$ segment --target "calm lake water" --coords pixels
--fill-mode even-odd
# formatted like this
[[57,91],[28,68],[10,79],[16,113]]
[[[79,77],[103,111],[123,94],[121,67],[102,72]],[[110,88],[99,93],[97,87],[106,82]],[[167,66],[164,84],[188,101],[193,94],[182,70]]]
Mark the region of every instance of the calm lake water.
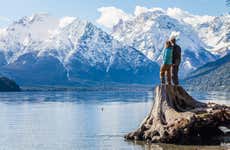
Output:
[[[127,150],[187,150],[208,149],[215,150],[230,149],[228,146],[207,146],[203,147],[193,146],[181,146],[161,144],[146,145],[142,143],[136,143],[125,141],[123,137],[125,134],[137,128],[140,123],[151,109],[153,96],[153,92],[149,91],[135,90],[125,91],[92,91],[40,92],[26,92],[0,93],[0,150],[70,150],[89,149],[95,150],[99,149],[106,150]],[[230,104],[230,93],[217,93],[219,92],[206,93],[190,92],[194,97],[202,101],[213,101],[219,103]]]

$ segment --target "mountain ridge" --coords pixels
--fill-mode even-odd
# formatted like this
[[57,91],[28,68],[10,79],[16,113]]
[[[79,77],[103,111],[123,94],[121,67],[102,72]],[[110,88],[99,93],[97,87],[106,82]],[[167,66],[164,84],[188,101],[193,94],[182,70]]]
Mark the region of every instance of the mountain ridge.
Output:
[[191,72],[189,76],[184,79],[184,83],[189,87],[187,88],[193,89],[207,91],[207,90],[218,91],[230,91],[230,74],[229,69],[230,71],[230,54],[227,54],[227,55],[215,61],[211,62],[210,62],[199,68],[193,72]]
[[[6,28],[0,30],[0,73],[13,79],[20,84],[32,84],[33,82],[37,84],[79,84],[107,82],[130,83],[140,83],[142,84],[159,82],[159,66],[162,60],[162,51],[164,43],[172,33],[179,33],[181,38],[177,41],[182,48],[182,62],[179,76],[184,77],[192,71],[209,62],[221,57],[227,50],[222,53],[216,54],[210,50],[210,46],[201,38],[210,26],[211,22],[216,19],[211,16],[196,16],[176,8],[167,10],[159,9],[146,9],[140,8],[131,19],[121,20],[114,26],[112,34],[108,34],[100,28],[96,26],[91,22],[72,17],[55,18],[46,13],[34,14],[29,17],[24,17],[14,22]],[[225,29],[221,24],[217,34],[225,30],[224,35],[227,35],[228,22],[225,22]],[[225,41],[228,43],[228,36],[224,36]],[[202,35],[198,34],[198,30],[202,30]],[[219,19],[221,23],[225,19]]]
[[147,58],[135,48],[122,44],[114,39],[108,34],[88,21],[80,21],[82,20],[72,18],[60,26],[60,20],[54,18],[46,14],[37,14],[30,17],[25,17],[15,22],[7,28],[0,35],[0,55],[3,58],[0,66],[1,74],[8,76],[16,80],[20,85],[29,84],[77,84],[86,84],[92,82],[105,82],[138,83],[154,83],[158,82],[159,66]]
[[182,48],[181,76],[184,76],[190,72],[210,61],[214,60],[219,57],[214,55],[209,51],[207,50],[206,45],[200,38],[196,31],[192,28],[190,24],[188,24],[184,21],[179,20],[179,19],[168,14],[168,12],[162,9],[147,9],[141,8],[145,10],[143,10],[138,13],[134,16],[129,19],[125,20],[120,20],[113,28],[112,34],[114,38],[121,42],[132,46],[139,50],[144,54],[150,59],[159,63],[160,65],[162,62],[162,53],[164,44],[167,39],[168,41],[170,37],[174,32],[174,34],[179,33],[179,38],[178,43]]

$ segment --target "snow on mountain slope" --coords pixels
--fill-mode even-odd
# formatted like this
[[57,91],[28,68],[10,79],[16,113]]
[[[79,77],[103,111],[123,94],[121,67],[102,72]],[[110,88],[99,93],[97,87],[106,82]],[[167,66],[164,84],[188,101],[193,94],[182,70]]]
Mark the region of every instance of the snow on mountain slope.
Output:
[[[206,63],[215,59],[213,55],[205,49],[206,45],[199,37],[196,31],[188,24],[174,17],[169,16],[167,11],[159,8],[155,8],[149,9],[141,7],[137,7],[135,12],[135,16],[131,17],[127,21],[120,20],[118,24],[114,26],[112,33],[114,38],[124,43],[132,46],[139,50],[144,54],[151,60],[156,61],[160,64],[162,57],[162,52],[165,41],[168,40],[172,32],[180,32],[180,38],[178,42],[182,49],[182,60],[181,69],[184,75],[189,72]],[[181,18],[185,18],[182,15]]]
[[34,84],[69,84],[87,81],[92,81],[132,83],[150,83],[158,81],[159,67],[158,65],[150,60],[133,47],[126,46],[115,40],[108,34],[89,22],[70,17],[67,17],[60,19],[55,18],[47,14],[44,13],[40,14],[35,14],[30,17],[25,17],[15,22],[8,27],[0,31],[0,57],[3,58],[0,63],[1,73],[15,79],[18,83],[23,85]]
[[207,46],[209,51],[215,54],[223,56],[230,52],[230,14],[226,14],[219,16],[209,16],[205,15],[203,16],[197,15],[193,15],[188,12],[182,10],[177,8],[170,8],[166,11],[168,15],[184,22],[192,26],[193,28],[198,34],[200,38]]
[[215,54],[217,54],[223,56],[230,52],[230,15],[228,14],[229,15],[225,15],[217,17],[216,17],[212,20],[208,22],[202,23],[199,24],[195,26],[195,29],[198,31],[199,35],[206,44],[211,47],[210,50],[212,52]]
[[[41,51],[50,47],[55,48],[54,46],[60,46],[55,39],[58,35],[62,36],[64,35],[60,35],[60,33],[64,27],[69,24],[64,23],[66,18],[58,19],[44,13],[40,13],[42,14],[35,14],[30,17],[24,17],[20,20],[16,21],[11,25],[2,31],[0,35],[0,42],[1,48],[6,54],[6,58],[9,64],[10,63],[11,63],[18,59],[17,58],[26,53],[38,51],[42,53],[44,51]],[[65,38],[69,35],[65,35],[67,36],[61,38]],[[78,22],[77,20],[76,18],[76,22]]]

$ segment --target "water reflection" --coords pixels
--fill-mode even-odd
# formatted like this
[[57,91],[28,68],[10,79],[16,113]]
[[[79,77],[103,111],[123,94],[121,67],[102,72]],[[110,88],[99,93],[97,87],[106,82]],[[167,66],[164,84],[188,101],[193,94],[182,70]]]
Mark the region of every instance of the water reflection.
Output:
[[206,92],[194,91],[190,91],[189,94],[191,94],[195,99],[206,102],[214,102],[220,104],[224,104],[229,105],[230,103],[230,92],[213,92],[215,91],[210,92]]
[[[32,92],[0,93],[0,149],[9,150],[42,150],[46,149],[57,150],[69,149],[67,150],[84,149],[127,149],[140,150],[144,149],[148,150],[157,149],[167,150],[169,149],[176,150],[177,149],[182,150],[204,149],[207,147],[175,146],[176,145],[149,145],[137,142],[138,143],[129,142],[124,140],[123,136],[127,133],[137,128],[139,124],[151,109],[153,94],[151,91],[138,91],[118,91],[76,92],[72,91],[66,92]],[[207,99],[212,100],[216,99],[229,104],[228,98],[230,97],[228,94],[214,93],[208,93],[207,95],[196,93],[191,93],[198,99],[206,101]],[[208,147],[209,149],[223,149],[226,147]]]
[[103,103],[110,102],[108,103],[115,102],[123,102],[121,103],[128,102],[146,102],[153,98],[153,92],[151,91],[136,91],[129,92],[125,91],[61,91],[43,92],[45,91],[39,92],[12,92],[14,93],[3,92],[0,94],[0,98],[1,102],[11,102],[15,103],[18,102],[18,103],[27,101],[32,103],[33,102],[65,102],[86,103]]
[[227,146],[190,146],[180,145],[164,144],[147,144],[142,142],[138,142],[132,143],[134,142],[130,142],[128,143],[138,146],[142,146],[140,147],[144,150],[229,150],[229,147]]

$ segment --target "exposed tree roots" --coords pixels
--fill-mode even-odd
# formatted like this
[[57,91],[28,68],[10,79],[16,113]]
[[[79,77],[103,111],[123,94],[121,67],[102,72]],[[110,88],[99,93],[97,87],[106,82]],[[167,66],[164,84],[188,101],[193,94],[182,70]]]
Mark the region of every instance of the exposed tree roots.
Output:
[[230,107],[224,105],[220,105],[212,103],[207,103],[209,104],[199,102],[192,98],[183,88],[179,86],[165,85],[161,85],[156,87],[155,92],[155,98],[153,106],[150,114],[146,117],[137,130],[126,135],[125,138],[129,140],[141,140],[154,143],[158,142],[165,143],[195,144],[217,144],[221,141],[216,140],[216,136],[217,137],[224,133],[222,133],[219,128],[221,126],[230,127]]

